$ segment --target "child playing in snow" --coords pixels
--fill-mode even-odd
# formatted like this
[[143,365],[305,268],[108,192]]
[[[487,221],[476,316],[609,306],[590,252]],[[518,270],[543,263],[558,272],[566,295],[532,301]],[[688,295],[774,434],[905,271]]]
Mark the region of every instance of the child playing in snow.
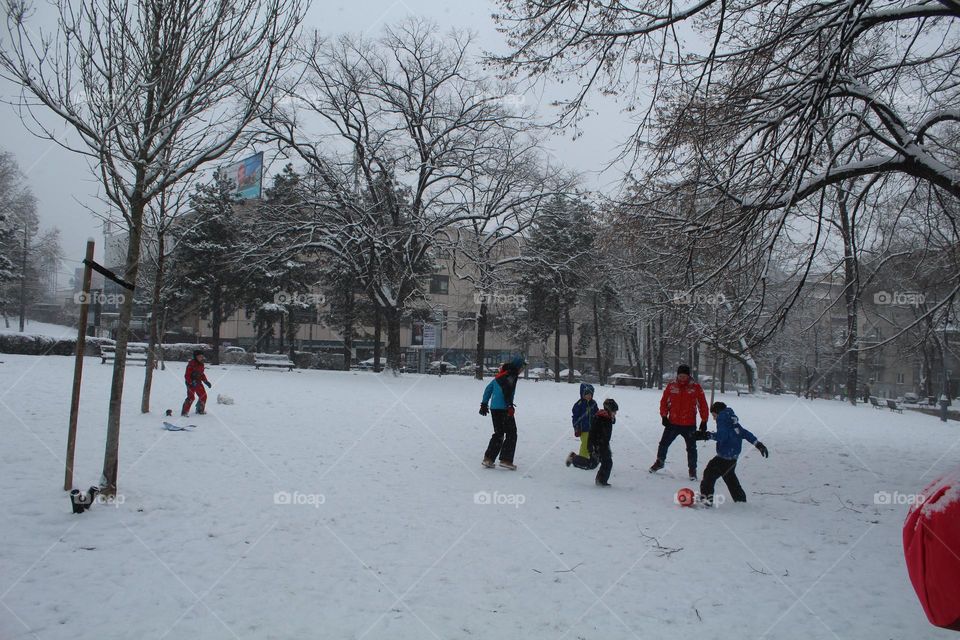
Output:
[[751,432],[741,425],[734,411],[723,402],[714,402],[711,408],[711,413],[716,423],[717,432],[697,431],[696,440],[715,439],[717,454],[706,466],[700,488],[700,502],[706,506],[712,506],[715,485],[718,479],[722,477],[729,490],[734,502],[746,502],[746,495],[736,474],[737,461],[742,449],[742,443],[744,439],[755,446],[763,457],[767,458],[769,454],[767,448]]
[[197,397],[196,414],[201,415],[205,413],[205,405],[207,398],[203,385],[211,389],[212,385],[205,376],[204,367],[204,354],[202,350],[195,350],[193,354],[193,359],[190,360],[186,368],[185,375],[185,380],[187,388],[187,396],[182,406],[181,416],[185,417],[189,415],[189,411],[195,397]]
[[618,406],[615,400],[608,398],[603,401],[603,409],[594,415],[589,433],[589,458],[572,452],[567,457],[565,462],[568,468],[571,464],[581,469],[593,469],[599,466],[595,482],[599,486],[607,487],[611,486],[608,481],[612,470],[612,453],[610,447],[610,441],[612,434],[612,427],[615,422]]
[[572,420],[575,437],[579,437],[581,442],[580,446],[579,455],[584,458],[589,457],[588,441],[589,439],[590,425],[594,416],[597,412],[599,408],[593,397],[594,389],[592,385],[585,383],[581,383],[580,388],[580,399],[572,406]]
[[491,437],[482,463],[484,467],[493,468],[499,454],[499,466],[512,470],[517,470],[514,460],[517,437],[517,430],[514,414],[514,398],[517,380],[526,363],[521,355],[502,365],[500,371],[485,389],[479,413],[483,416],[491,414],[494,432]]

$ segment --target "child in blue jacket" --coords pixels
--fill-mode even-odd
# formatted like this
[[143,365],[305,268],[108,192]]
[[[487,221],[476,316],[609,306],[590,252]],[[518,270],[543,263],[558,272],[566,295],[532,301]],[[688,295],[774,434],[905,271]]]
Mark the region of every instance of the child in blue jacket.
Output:
[[514,460],[517,437],[517,429],[514,414],[514,398],[517,381],[520,373],[525,365],[524,357],[518,356],[511,361],[502,365],[500,371],[486,387],[483,395],[479,413],[483,416],[491,414],[494,432],[491,437],[482,462],[484,467],[493,468],[498,456],[500,466],[512,470],[517,470]]
[[599,408],[593,397],[594,393],[594,387],[586,383],[581,383],[580,388],[580,399],[572,406],[572,421],[575,437],[579,437],[581,442],[579,453],[580,456],[585,458],[589,457],[589,450],[588,446],[590,427],[593,417],[598,412]]
[[715,485],[718,479],[722,478],[727,486],[734,502],[746,502],[746,495],[735,472],[738,458],[742,450],[742,441],[746,440],[757,448],[763,457],[767,458],[769,454],[768,450],[751,432],[741,425],[734,411],[723,402],[715,402],[711,407],[711,413],[716,423],[717,432],[698,431],[695,439],[702,440],[712,439],[716,441],[716,455],[707,465],[704,471],[700,489],[700,502],[707,506],[712,506]]

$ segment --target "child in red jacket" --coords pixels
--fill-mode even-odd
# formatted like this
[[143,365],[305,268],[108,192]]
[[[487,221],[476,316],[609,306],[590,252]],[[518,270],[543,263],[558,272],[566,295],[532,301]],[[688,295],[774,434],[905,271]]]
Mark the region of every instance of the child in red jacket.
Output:
[[185,381],[187,388],[187,396],[183,404],[181,412],[181,416],[185,417],[189,415],[189,411],[195,397],[197,397],[196,413],[202,416],[205,412],[205,405],[207,397],[203,384],[208,388],[213,387],[205,375],[204,368],[204,355],[202,350],[196,350],[193,354],[193,358],[188,363],[185,373]]

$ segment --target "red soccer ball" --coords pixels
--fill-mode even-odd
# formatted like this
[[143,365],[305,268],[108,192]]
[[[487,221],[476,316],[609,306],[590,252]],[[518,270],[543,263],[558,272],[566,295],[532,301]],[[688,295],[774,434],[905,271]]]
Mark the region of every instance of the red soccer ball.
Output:
[[691,507],[695,501],[695,495],[692,489],[684,487],[677,492],[675,499],[680,506]]

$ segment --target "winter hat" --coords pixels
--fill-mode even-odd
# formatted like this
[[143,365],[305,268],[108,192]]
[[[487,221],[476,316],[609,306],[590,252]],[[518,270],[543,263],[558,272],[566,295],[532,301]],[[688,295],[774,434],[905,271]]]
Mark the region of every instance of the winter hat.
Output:
[[616,401],[612,398],[604,399],[603,406],[604,410],[611,412],[618,411],[618,405]]
[[526,363],[522,355],[518,355],[511,360],[507,366],[507,368],[513,371],[518,371],[524,367]]
[[680,364],[677,369],[677,375],[685,374],[690,376],[691,371],[690,366],[685,364]]
[[205,351],[197,349],[199,350],[193,350],[193,357],[195,358],[200,355],[203,355]]
[[581,398],[587,394],[594,394],[594,388],[591,384],[585,383],[581,383],[580,388],[580,396]]
[[711,406],[711,413],[718,414],[727,408],[727,406],[724,402],[716,401]]

